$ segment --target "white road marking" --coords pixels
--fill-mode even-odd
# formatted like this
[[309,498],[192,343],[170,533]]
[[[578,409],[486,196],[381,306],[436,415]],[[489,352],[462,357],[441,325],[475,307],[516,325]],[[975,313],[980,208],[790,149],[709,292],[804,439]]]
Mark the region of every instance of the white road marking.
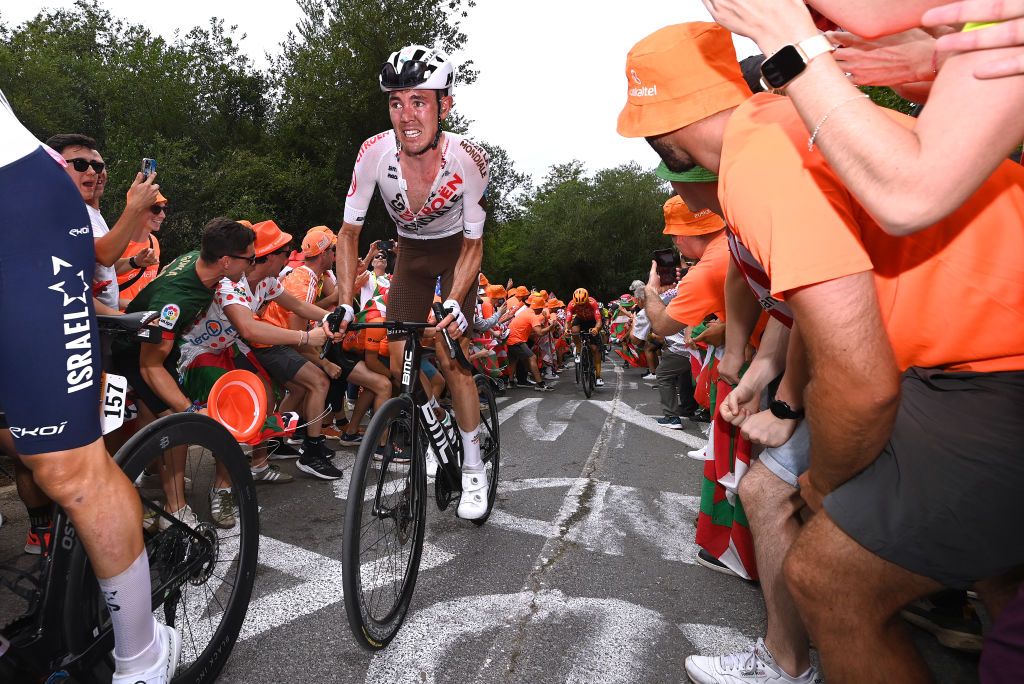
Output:
[[[439,603],[410,615],[401,631],[387,649],[375,655],[367,671],[366,682],[406,682],[418,684],[433,684],[437,670],[444,670],[447,652],[462,640],[509,626],[512,615],[533,624],[558,625],[565,632],[564,639],[559,639],[560,648],[569,647],[564,659],[568,672],[550,673],[550,677],[573,683],[609,682],[614,683],[642,680],[649,647],[669,624],[655,611],[622,600],[568,597],[558,590],[545,590],[538,593],[528,591],[512,594],[467,597]],[[492,656],[483,661],[474,682],[495,682],[516,673],[507,669],[513,661],[507,658]],[[587,622],[587,633],[578,634],[579,616]],[[494,672],[499,666],[507,671]]]
[[[618,406],[616,410],[620,415],[623,421],[630,424],[658,434],[692,448],[703,447],[707,442],[706,438],[693,435],[681,430],[668,429],[656,423],[658,416],[647,415],[628,405],[623,404]],[[612,412],[611,402],[605,402],[590,400],[588,403],[607,412]]]
[[707,656],[714,656],[747,651],[751,650],[755,641],[733,628],[725,626],[702,624],[686,623],[677,625],[687,640],[700,655]]
[[[342,565],[340,561],[266,536],[260,536],[259,564],[304,581],[252,600],[239,637],[240,641],[256,636],[327,607],[343,601],[342,574]],[[455,556],[425,541],[419,572],[427,571],[452,561]],[[345,624],[339,612],[338,624]]]

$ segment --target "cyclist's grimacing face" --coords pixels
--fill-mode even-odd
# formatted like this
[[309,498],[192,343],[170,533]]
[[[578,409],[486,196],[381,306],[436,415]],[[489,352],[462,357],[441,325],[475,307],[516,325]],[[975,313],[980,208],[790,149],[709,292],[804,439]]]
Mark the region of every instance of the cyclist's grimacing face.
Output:
[[[403,149],[413,154],[421,153],[431,145],[437,132],[438,105],[437,94],[434,90],[416,89],[390,92],[388,101],[390,120]],[[441,119],[446,118],[451,106],[452,100],[450,96],[441,97]]]

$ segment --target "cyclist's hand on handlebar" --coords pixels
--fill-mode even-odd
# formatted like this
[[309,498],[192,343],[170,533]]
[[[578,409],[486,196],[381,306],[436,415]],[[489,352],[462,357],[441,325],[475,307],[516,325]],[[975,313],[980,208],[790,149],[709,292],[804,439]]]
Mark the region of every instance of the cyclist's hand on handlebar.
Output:
[[600,330],[598,327],[595,327],[591,329],[590,332],[592,335],[598,335]]
[[324,318],[322,322],[322,327],[327,335],[334,342],[339,342],[343,339],[349,323],[354,319],[354,311],[352,306],[347,304],[342,304]]
[[459,303],[452,299],[448,299],[443,303],[443,307],[447,315],[438,323],[438,328],[447,330],[449,337],[453,340],[458,340],[468,328],[468,323],[465,316],[462,312]]

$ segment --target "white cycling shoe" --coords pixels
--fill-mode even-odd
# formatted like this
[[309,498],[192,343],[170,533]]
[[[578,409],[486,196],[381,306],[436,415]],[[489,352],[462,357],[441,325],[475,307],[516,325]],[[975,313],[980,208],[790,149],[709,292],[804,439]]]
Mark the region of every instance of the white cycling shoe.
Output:
[[605,383],[604,382],[602,378],[596,378],[595,381],[595,387],[603,387]]
[[426,470],[427,476],[432,478],[436,476],[438,468],[438,461],[437,456],[432,446],[428,444],[427,448],[425,462],[426,460]]
[[456,515],[461,519],[474,520],[482,518],[487,512],[488,479],[485,471],[464,471],[462,475],[462,493]]
[[156,664],[143,671],[130,673],[115,672],[111,684],[169,684],[173,678],[176,671],[181,649],[181,643],[180,636],[173,627],[157,624],[157,637],[160,641],[160,656]]

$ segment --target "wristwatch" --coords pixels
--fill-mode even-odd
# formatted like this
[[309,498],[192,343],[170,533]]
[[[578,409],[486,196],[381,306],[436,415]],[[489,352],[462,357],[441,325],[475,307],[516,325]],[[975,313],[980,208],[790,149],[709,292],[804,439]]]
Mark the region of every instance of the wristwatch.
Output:
[[800,420],[804,418],[805,414],[804,409],[794,409],[786,402],[776,398],[769,403],[769,409],[774,416],[780,419],[787,420]]
[[816,57],[837,50],[824,34],[819,34],[794,44],[787,44],[761,64],[761,83],[764,88],[770,90],[782,89],[805,70],[808,63]]

